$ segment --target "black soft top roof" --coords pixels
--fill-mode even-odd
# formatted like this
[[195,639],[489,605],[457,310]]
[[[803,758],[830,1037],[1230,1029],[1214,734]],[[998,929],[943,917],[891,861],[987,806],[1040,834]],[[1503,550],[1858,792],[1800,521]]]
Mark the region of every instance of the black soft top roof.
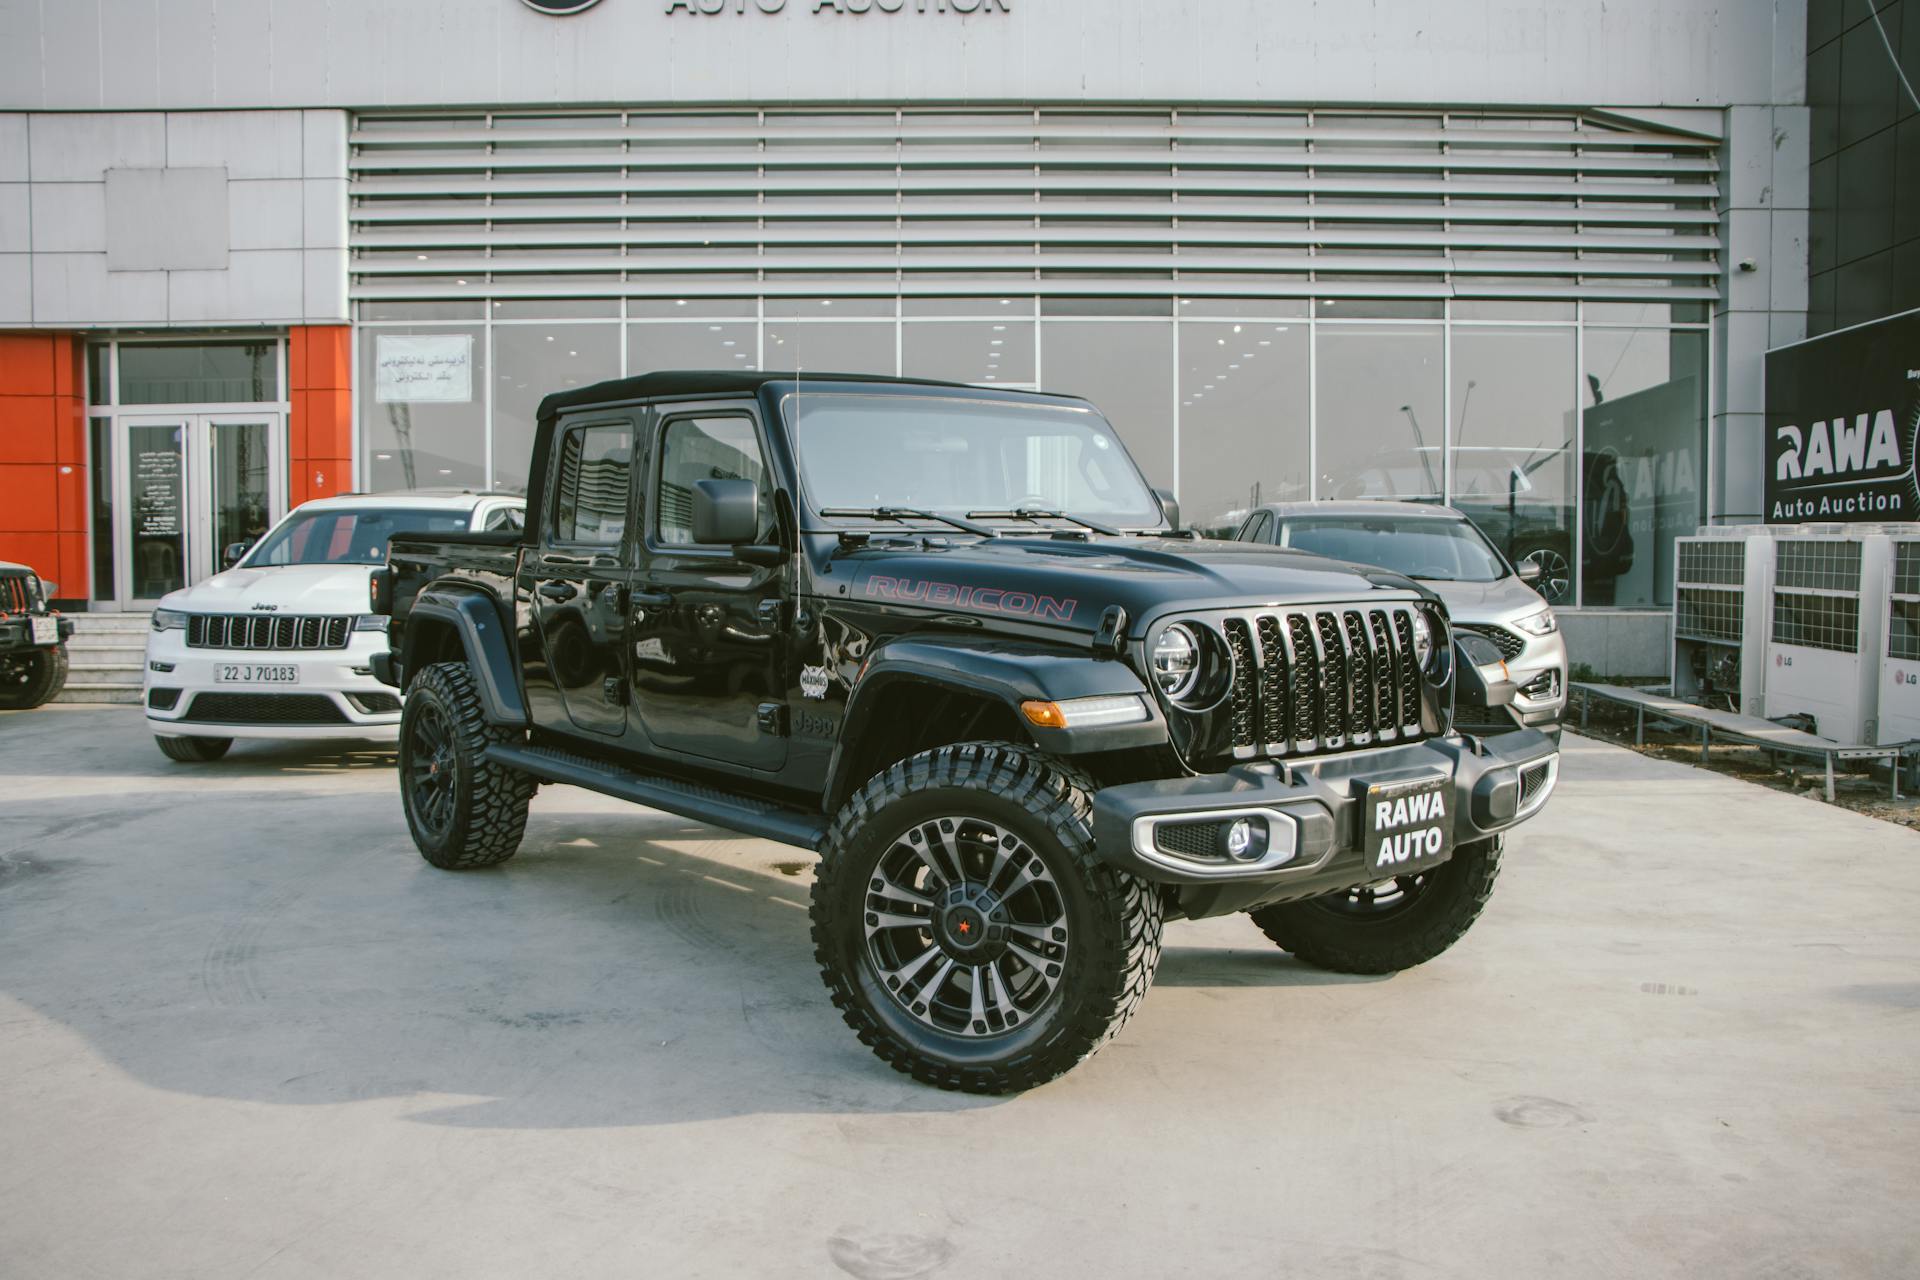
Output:
[[572,407],[682,395],[756,394],[767,383],[801,380],[805,383],[875,383],[980,390],[966,384],[919,378],[903,378],[880,375],[822,372],[709,370],[705,371],[656,371],[550,394],[542,400],[536,416],[544,420]]

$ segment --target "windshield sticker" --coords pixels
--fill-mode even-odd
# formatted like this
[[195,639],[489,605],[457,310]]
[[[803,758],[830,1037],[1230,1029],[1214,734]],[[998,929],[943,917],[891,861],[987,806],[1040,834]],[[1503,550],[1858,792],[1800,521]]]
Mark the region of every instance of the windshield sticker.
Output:
[[1077,608],[1077,600],[988,587],[977,587],[936,581],[908,579],[876,574],[865,579],[862,592],[869,598],[979,610],[1009,615],[1029,616],[1044,621],[1070,622]]

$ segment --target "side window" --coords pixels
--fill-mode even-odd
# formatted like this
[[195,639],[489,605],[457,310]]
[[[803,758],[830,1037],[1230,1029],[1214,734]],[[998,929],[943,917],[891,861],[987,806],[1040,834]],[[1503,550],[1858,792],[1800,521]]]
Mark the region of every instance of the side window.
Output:
[[624,422],[566,429],[562,437],[558,458],[552,529],[553,541],[566,544],[617,545],[624,534],[633,454],[633,428]]
[[662,436],[659,490],[655,507],[658,514],[657,538],[664,545],[693,545],[692,500],[694,483],[704,479],[744,479],[754,482],[758,490],[762,533],[766,534],[773,527],[770,485],[760,445],[751,418],[732,415],[677,418],[667,424]]
[[505,530],[519,532],[524,528],[524,517],[521,507],[499,507],[490,513],[484,522],[483,529],[487,531]]
[[1270,513],[1259,512],[1248,520],[1238,535],[1238,541],[1265,542],[1270,540],[1272,521]]

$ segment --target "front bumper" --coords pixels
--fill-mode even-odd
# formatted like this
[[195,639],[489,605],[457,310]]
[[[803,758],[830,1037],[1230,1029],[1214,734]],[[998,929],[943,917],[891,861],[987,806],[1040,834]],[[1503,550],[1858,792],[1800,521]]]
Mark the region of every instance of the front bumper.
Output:
[[[149,633],[142,694],[149,729],[157,735],[229,738],[396,740],[400,715],[397,694],[377,681],[370,670],[373,655],[386,652],[386,635],[377,631],[352,632],[345,648],[318,650],[232,650],[188,647],[182,630]],[[294,667],[298,678],[290,683],[237,683],[218,680],[220,668],[237,666]]]
[[[1189,917],[1220,915],[1283,901],[1315,897],[1380,880],[1364,863],[1362,805],[1368,783],[1442,775],[1451,778],[1454,848],[1507,831],[1540,811],[1557,782],[1558,742],[1539,730],[1526,728],[1488,738],[1436,737],[1417,743],[1297,761],[1238,765],[1220,774],[1128,784],[1104,789],[1094,795],[1094,833],[1101,858],[1149,881],[1177,887],[1180,909]],[[1273,841],[1265,855],[1246,861],[1170,851],[1155,833],[1168,821],[1254,816],[1264,816]]]
[[1507,663],[1510,675],[1517,688],[1511,709],[1522,724],[1543,727],[1556,724],[1562,718],[1568,699],[1569,663],[1563,633],[1556,631],[1544,637],[1527,636],[1516,628],[1508,628],[1526,639],[1526,646],[1519,655]]

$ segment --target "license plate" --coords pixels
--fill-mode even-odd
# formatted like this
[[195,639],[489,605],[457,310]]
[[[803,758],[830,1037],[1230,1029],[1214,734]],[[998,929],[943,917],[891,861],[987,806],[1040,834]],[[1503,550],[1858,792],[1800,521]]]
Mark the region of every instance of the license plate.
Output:
[[1367,786],[1364,822],[1364,854],[1367,868],[1382,879],[1417,872],[1445,860],[1451,850],[1453,827],[1453,790],[1451,778],[1435,777]]
[[35,616],[31,618],[31,642],[35,645],[55,645],[58,641],[58,623],[56,618]]
[[215,681],[221,683],[277,684],[293,684],[299,682],[299,667],[292,665],[220,664],[215,669]]

